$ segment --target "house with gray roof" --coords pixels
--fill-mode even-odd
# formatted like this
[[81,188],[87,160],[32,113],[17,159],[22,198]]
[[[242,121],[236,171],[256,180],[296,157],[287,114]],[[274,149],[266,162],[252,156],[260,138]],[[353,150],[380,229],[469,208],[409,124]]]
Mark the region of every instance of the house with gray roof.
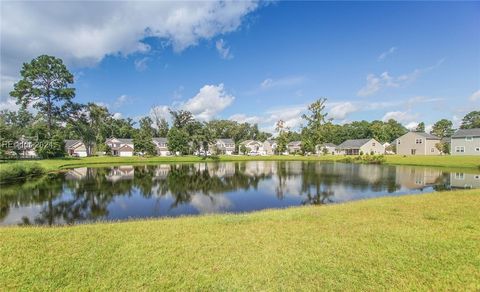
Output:
[[170,154],[170,150],[169,152],[168,147],[167,138],[163,137],[156,137],[152,138],[154,145],[155,143],[156,151],[157,155],[162,156],[169,156]]
[[451,155],[480,155],[480,128],[474,128],[472,129],[459,129],[452,135],[451,140]]
[[371,138],[372,139],[355,139],[347,140],[337,146],[336,151],[337,154],[348,155],[371,154],[384,154],[385,151],[383,145],[375,139]]
[[115,138],[110,138],[105,141],[106,145],[110,147],[112,155],[115,156],[122,156],[124,157],[129,156],[133,156],[134,152],[134,150],[133,139]]
[[235,143],[232,139],[226,138],[221,138],[223,139],[218,139],[217,138],[215,147],[216,145],[217,150],[220,154],[231,155],[235,152]]
[[301,141],[292,141],[287,144],[287,149],[290,154],[295,154],[301,152]]
[[438,148],[437,149],[437,144],[441,142],[440,138],[434,135],[428,133],[422,132],[409,132],[396,139],[396,153],[400,155],[438,155],[442,154]]
[[66,153],[70,156],[79,157],[86,157],[87,155],[87,150],[85,145],[82,141],[77,139],[78,140],[64,140],[65,144],[65,149]]

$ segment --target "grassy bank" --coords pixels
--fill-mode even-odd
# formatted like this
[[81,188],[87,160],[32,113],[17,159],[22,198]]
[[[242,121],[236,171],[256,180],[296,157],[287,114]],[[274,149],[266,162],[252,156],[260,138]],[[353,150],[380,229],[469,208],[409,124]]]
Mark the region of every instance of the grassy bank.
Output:
[[38,163],[34,162],[19,162],[15,163],[5,164],[0,164],[0,182],[6,182],[14,180],[19,179],[25,178],[33,176],[38,176],[45,173],[45,168]]
[[122,290],[301,290],[480,290],[480,192],[471,190],[368,200],[338,205],[271,210],[241,215],[221,215],[86,225],[53,228],[33,227],[0,227],[0,287],[7,289],[36,290],[97,290],[101,289]]
[[[354,156],[333,155],[319,156],[297,156],[293,155],[287,156],[274,155],[272,156],[220,156],[215,159],[210,158],[206,159],[196,156],[168,157],[108,157],[110,156],[100,157],[72,158],[39,160],[35,162],[46,172],[69,168],[87,166],[95,166],[123,164],[173,163],[178,162],[222,161],[319,161],[340,162],[346,159],[350,159],[354,162],[363,162],[365,159],[356,160]],[[400,165],[423,166],[458,168],[476,170],[480,170],[480,156],[407,156],[387,155],[382,160],[382,164]],[[12,170],[17,164],[25,164],[26,162],[9,162],[5,163],[0,163],[0,177],[8,178],[8,175],[14,175],[13,179],[19,172]],[[1,182],[5,179],[0,179]]]

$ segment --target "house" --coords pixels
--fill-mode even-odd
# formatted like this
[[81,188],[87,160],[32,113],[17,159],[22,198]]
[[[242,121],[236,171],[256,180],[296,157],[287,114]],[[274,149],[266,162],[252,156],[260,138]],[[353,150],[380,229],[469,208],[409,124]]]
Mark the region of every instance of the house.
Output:
[[330,154],[334,155],[337,147],[335,144],[331,143],[326,143],[322,144],[316,145],[315,149],[316,153],[320,155],[325,154]]
[[247,149],[247,155],[260,155],[264,152],[263,143],[259,141],[253,140],[246,140],[240,143],[240,147],[244,144]]
[[480,188],[480,173],[472,174],[473,173],[453,172],[451,173],[450,174],[450,184],[451,188],[471,189],[472,188]]
[[301,141],[292,141],[287,144],[287,149],[289,153],[293,154],[301,152]]
[[384,154],[385,150],[381,143],[376,140],[372,138],[373,139],[357,139],[347,140],[337,146],[336,151],[337,154],[351,155],[368,154]]
[[262,155],[274,155],[276,152],[277,144],[275,140],[265,140],[267,141],[263,142],[263,150],[261,154]]
[[451,138],[451,155],[480,155],[480,128],[474,128],[472,129],[460,129],[453,134]]
[[[385,143],[381,145],[383,146],[385,150],[385,154],[387,154],[392,155],[396,153],[394,151],[391,143],[385,142]],[[397,144],[392,144],[395,145]],[[396,140],[395,141],[396,143]]]
[[85,144],[80,140],[65,140],[65,150],[67,154],[67,155],[77,157],[86,157],[87,155],[87,150]]
[[162,156],[169,156],[170,154],[169,150],[168,149],[167,138],[161,137],[157,137],[159,138],[153,138],[153,143],[155,144],[156,150],[157,155]]
[[122,156],[124,157],[129,156],[133,156],[134,150],[133,140],[131,139],[110,138],[106,140],[106,145],[110,147],[112,155],[115,156]]
[[23,159],[30,158],[37,158],[38,156],[35,150],[35,143],[28,139],[23,136],[16,142],[15,141],[13,153],[15,153],[19,157]]
[[396,139],[396,153],[400,155],[440,155],[441,153],[436,146],[441,140],[440,138],[431,134],[422,132],[410,132]]
[[216,145],[217,150],[220,154],[231,155],[235,152],[235,142],[231,139],[225,138],[221,138],[223,139],[218,139],[217,138],[215,147]]

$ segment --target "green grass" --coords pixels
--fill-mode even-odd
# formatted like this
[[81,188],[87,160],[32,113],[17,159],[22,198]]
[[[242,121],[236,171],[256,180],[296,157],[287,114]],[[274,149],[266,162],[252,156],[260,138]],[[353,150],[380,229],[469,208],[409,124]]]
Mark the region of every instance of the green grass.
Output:
[[119,223],[102,223],[64,227],[12,227],[0,228],[0,285],[1,289],[30,290],[245,290],[461,290],[479,291],[480,287],[480,191],[470,190],[368,200],[336,205],[303,207],[235,215],[217,215],[171,219],[134,221]]
[[0,182],[12,181],[13,180],[25,178],[31,176],[37,176],[45,173],[45,168],[38,163],[34,162],[18,162],[16,163],[12,163],[7,166],[3,164],[0,164]]

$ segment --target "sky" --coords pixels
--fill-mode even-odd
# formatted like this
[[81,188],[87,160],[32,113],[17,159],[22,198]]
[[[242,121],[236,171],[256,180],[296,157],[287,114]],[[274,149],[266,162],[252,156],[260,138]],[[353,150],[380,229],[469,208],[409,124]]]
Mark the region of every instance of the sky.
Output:
[[76,102],[93,102],[106,106],[117,117],[130,117],[136,120],[155,111],[168,118],[168,108],[190,110],[199,120],[226,119],[259,124],[260,129],[272,132],[276,121],[283,119],[289,127],[296,129],[302,125],[301,115],[310,103],[321,97],[327,98],[328,117],[340,124],[358,120],[387,120],[392,117],[411,129],[423,121],[428,128],[439,119],[448,118],[457,126],[464,115],[473,110],[480,110],[480,2],[296,2],[223,2],[113,2],[40,2],[2,1],[0,15],[1,76],[0,109],[14,109],[18,107],[8,94],[19,77],[20,65],[44,53],[62,58],[75,77]]

